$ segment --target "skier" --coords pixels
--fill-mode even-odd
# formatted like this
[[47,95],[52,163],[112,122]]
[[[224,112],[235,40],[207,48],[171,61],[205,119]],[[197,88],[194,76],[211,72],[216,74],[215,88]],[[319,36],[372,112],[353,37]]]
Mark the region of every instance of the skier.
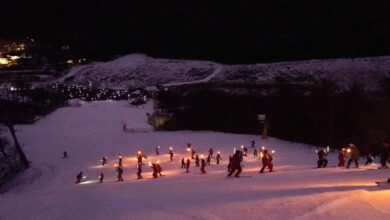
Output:
[[102,183],[103,183],[104,175],[101,171],[101,173],[99,177],[99,182]]
[[157,146],[155,150],[156,151],[156,155],[159,155],[159,152],[160,146]]
[[169,151],[170,157],[170,161],[173,161],[173,156],[174,156],[173,152],[173,148],[171,146]]
[[142,164],[137,164],[137,179],[142,179]]
[[181,168],[185,168],[185,162],[184,157],[182,157],[181,162]]
[[205,159],[204,161],[204,157],[205,156],[201,155],[201,174],[206,174],[205,168],[206,164]]
[[251,142],[251,147],[254,148],[255,148],[255,141],[253,139]]
[[209,153],[210,159],[213,155],[213,149],[211,147],[209,150]]
[[189,173],[190,161],[190,159],[187,159],[186,166],[186,173]]
[[246,158],[247,154],[248,148],[245,146],[243,148],[244,155]]
[[107,158],[106,157],[102,157],[101,163],[102,161],[102,166],[104,166],[107,162]]
[[229,156],[229,162],[227,168],[229,173],[231,171],[232,167],[232,156]]
[[78,184],[82,182],[82,181],[83,175],[82,177],[83,173],[84,172],[80,172],[76,177],[76,184]]
[[121,166],[117,167],[118,176],[117,174],[118,182],[120,181],[123,181],[122,174],[123,174],[123,170]]
[[[236,172],[235,177],[239,177],[239,176],[242,171],[241,163],[242,159],[242,155],[241,151],[236,151],[232,158],[231,170],[230,171],[228,175],[229,178],[234,172]],[[236,171],[237,169],[237,173]]]
[[366,157],[367,160],[366,161],[365,165],[368,165],[373,163],[373,160],[374,158],[370,150],[368,150]]
[[381,169],[385,169],[388,168],[387,163],[388,161],[389,163],[389,154],[390,144],[386,141],[385,141],[381,150],[381,156],[380,160],[381,166],[377,168]]
[[318,168],[325,167],[326,167],[326,166],[328,162],[328,160],[326,158],[327,154],[325,150],[323,149],[322,149],[317,153],[318,155],[318,160],[317,164]]
[[351,163],[353,162],[355,163],[355,167],[358,168],[359,168],[358,160],[359,158],[359,151],[355,145],[354,144],[350,144],[349,146],[350,152],[350,158],[347,165],[347,168],[349,168]]
[[118,160],[119,167],[122,167],[122,155],[120,154],[119,153]]
[[195,155],[196,151],[193,149],[191,149],[191,159],[195,159]]
[[206,159],[206,165],[210,165],[211,163],[211,156],[210,153]]
[[339,160],[338,167],[344,167],[345,165],[345,158],[344,160],[345,156],[345,150],[346,150],[345,148],[341,148],[339,151],[338,160]]
[[268,168],[269,170],[269,172],[273,172],[272,155],[271,156],[268,152],[268,150],[264,150],[263,155],[261,159],[262,159],[262,163],[263,165],[260,171],[259,172],[259,173],[263,173],[265,168]]
[[68,156],[68,155],[66,151],[63,152],[63,157],[64,159],[69,157]]
[[156,163],[152,163],[151,166],[151,167],[153,171],[152,176],[154,177],[152,178],[157,178],[158,176],[158,172]]
[[254,153],[253,151],[254,158],[257,158],[258,157],[258,153],[257,149],[254,149]]
[[216,158],[216,164],[219,164],[220,162],[220,160],[222,160],[220,153],[221,152],[218,152]]
[[163,176],[161,172],[162,172],[162,166],[161,168],[160,163],[158,160],[156,163],[157,174],[158,172],[159,176]]
[[124,121],[123,123],[123,131],[126,132],[127,130],[127,125]]
[[195,160],[196,167],[199,167],[199,159],[198,155],[196,155]]

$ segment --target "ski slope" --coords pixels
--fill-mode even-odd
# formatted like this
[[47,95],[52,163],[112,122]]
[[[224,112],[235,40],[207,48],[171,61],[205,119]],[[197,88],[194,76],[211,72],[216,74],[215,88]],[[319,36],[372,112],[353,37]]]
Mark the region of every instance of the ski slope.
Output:
[[[333,167],[337,162],[337,153],[332,153],[328,156],[330,168],[315,169],[316,159],[315,148],[304,144],[287,142],[273,138],[261,141],[260,136],[201,131],[154,132],[146,122],[146,112],[151,112],[153,103],[149,103],[140,108],[133,107],[124,102],[105,101],[101,102],[82,103],[82,107],[69,107],[61,108],[32,125],[17,126],[17,134],[28,158],[31,162],[31,168],[18,176],[0,189],[0,219],[249,219],[390,219],[390,190],[385,190],[376,186],[375,181],[387,179],[390,174],[390,170],[378,170],[376,165],[363,166],[359,169],[349,169]],[[253,149],[249,146],[249,156],[243,161],[244,169],[241,178],[226,178],[227,157],[233,153],[233,148],[242,145],[249,145],[251,140],[255,140],[257,146],[263,145],[275,151],[274,162],[276,172],[259,174],[261,162],[252,156]],[[222,164],[217,166],[213,160],[212,165],[206,167],[207,174],[201,176],[199,168],[195,167],[193,160],[188,175],[180,166],[181,157],[189,157],[186,146],[189,141],[199,154],[206,154],[211,146],[215,152],[221,151]],[[142,167],[145,180],[136,180],[136,149],[143,149],[148,157],[148,161],[160,160],[165,176],[151,180],[151,169],[146,166]],[[124,182],[116,182],[116,174],[114,168],[119,152],[124,156]],[[74,184],[76,175],[81,171],[87,176],[86,182],[78,185]],[[123,132],[121,122],[126,122],[126,127],[149,132]],[[168,146],[173,146],[175,155],[173,163],[169,161]],[[106,177],[103,184],[98,183],[97,177],[102,171]],[[108,157],[108,164],[102,168],[99,160],[104,156]],[[156,146],[161,146],[161,156],[156,156],[154,152]],[[68,152],[69,158],[61,159],[64,149]]]

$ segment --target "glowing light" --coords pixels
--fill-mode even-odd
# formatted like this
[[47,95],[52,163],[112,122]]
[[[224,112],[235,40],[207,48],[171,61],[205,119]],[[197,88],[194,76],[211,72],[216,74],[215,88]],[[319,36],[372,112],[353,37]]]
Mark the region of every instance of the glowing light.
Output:
[[274,154],[275,152],[275,150],[272,150],[271,153]]
[[159,164],[160,162],[158,159],[156,163]]
[[0,65],[8,65],[9,63],[8,59],[6,58],[0,58]]
[[68,64],[73,64],[74,63],[72,59],[70,59],[65,62]]
[[151,166],[152,166],[152,164],[149,160],[148,165]]
[[220,154],[220,151],[216,152],[219,154]]
[[202,158],[203,160],[204,156],[203,154],[199,156],[201,157],[199,158]]
[[265,150],[265,147],[263,146],[262,145],[261,150]]
[[169,147],[170,150],[173,150],[173,147]]
[[140,150],[136,153],[141,154],[141,151]]
[[349,147],[347,150],[347,153],[350,153],[351,151],[351,149]]
[[244,148],[244,145],[241,145],[241,148]]
[[189,148],[187,148],[188,153],[191,149]]

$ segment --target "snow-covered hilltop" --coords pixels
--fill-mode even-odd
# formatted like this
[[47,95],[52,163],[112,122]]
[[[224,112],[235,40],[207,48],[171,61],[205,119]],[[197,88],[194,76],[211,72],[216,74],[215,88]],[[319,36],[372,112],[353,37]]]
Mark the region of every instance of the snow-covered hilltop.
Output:
[[220,64],[206,61],[189,61],[185,60],[155,59],[139,54],[132,54],[104,63],[101,62],[73,67],[66,75],[62,77],[59,81],[71,82],[81,84],[87,84],[92,83],[93,86],[104,88],[133,88],[150,86],[158,84],[199,80],[206,78],[214,72]]
[[306,61],[273,63],[267,64],[235,65],[223,65],[209,61],[197,61],[149,58],[145,55],[136,54],[132,54],[107,62],[92,63],[74,67],[64,76],[57,80],[57,82],[65,82],[81,84],[91,84],[97,87],[120,88],[131,88],[151,86],[157,84],[176,85],[211,82],[218,83],[232,83],[259,84],[280,82],[297,83],[312,83],[322,79],[330,79],[337,83],[341,88],[347,88],[355,82],[363,83],[367,89],[373,89],[377,88],[379,81],[385,77],[390,77],[390,57],[379,57],[344,59],[312,60]]
[[302,83],[314,82],[323,79],[330,79],[339,85],[341,89],[347,88],[356,82],[364,85],[366,89],[374,89],[378,87],[379,81],[385,77],[390,77],[390,57],[375,57],[348,59],[309,60],[308,61],[286,62],[266,64],[240,65],[226,66],[223,72],[215,77],[212,81],[219,82],[249,83],[256,84],[279,82]]

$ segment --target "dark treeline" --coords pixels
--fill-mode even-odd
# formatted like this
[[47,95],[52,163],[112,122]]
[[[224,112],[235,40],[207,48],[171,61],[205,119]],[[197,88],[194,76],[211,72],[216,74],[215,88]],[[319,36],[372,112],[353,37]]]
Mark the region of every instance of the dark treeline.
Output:
[[247,87],[235,87],[230,84],[229,89],[223,86],[206,86],[194,88],[190,87],[173,88],[159,94],[157,98],[157,104],[160,109],[171,114],[172,119],[162,128],[168,130],[186,129],[195,130],[211,130],[240,133],[260,134],[260,124],[257,120],[257,114],[266,114],[269,122],[269,135],[275,137],[296,142],[301,142],[324,146],[329,145],[333,147],[338,147],[353,143],[357,145],[365,152],[369,149],[377,154],[384,140],[390,133],[390,80],[384,80],[380,91],[367,93],[359,84],[352,85],[349,89],[338,93],[335,84],[329,81],[324,81],[312,86],[300,86],[287,84]]
[[111,59],[114,55],[140,52],[156,57],[197,59],[212,60],[225,63],[248,63],[311,59],[316,58],[356,57],[386,55],[390,54],[390,1],[385,0],[371,1],[349,0],[345,1],[335,0],[274,0],[270,1],[252,0],[229,1],[223,0],[191,0],[147,1],[143,0],[105,1],[85,0],[81,1],[63,0],[51,1],[29,0],[0,0],[0,38],[9,39],[21,38],[29,36],[44,44],[50,44],[51,48],[69,44],[77,55],[94,59]]

